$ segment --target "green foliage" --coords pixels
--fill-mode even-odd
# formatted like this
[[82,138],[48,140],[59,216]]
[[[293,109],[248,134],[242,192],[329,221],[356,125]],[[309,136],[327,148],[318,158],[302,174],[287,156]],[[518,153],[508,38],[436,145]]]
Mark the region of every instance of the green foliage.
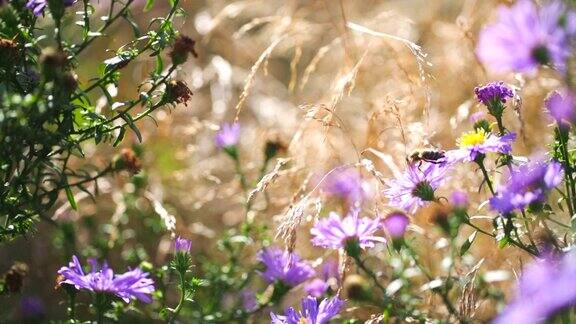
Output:
[[[142,136],[137,122],[164,105],[182,101],[182,97],[166,99],[162,90],[170,83],[177,64],[166,67],[163,57],[179,36],[173,26],[173,19],[179,13],[177,0],[165,16],[152,19],[147,29],[143,29],[134,21],[131,6],[135,0],[125,2],[111,1],[105,17],[98,17],[89,1],[78,2],[74,8],[64,8],[61,1],[49,1],[43,17],[35,17],[30,9],[25,8],[25,1],[17,0],[0,8],[0,156],[0,242],[25,234],[34,229],[34,223],[39,219],[51,220],[50,209],[64,195],[73,209],[78,208],[75,196],[79,190],[91,195],[99,190],[97,179],[118,170],[117,166],[112,164],[95,171],[94,166],[78,167],[78,161],[84,157],[83,144],[92,140],[95,144],[119,145],[129,130],[142,142]],[[83,65],[83,53],[104,50],[93,45],[95,40],[105,37],[110,27],[124,20],[129,23],[134,33],[133,39],[114,49],[108,49],[115,55],[100,64],[97,77]],[[132,99],[117,102],[109,89],[119,87],[123,69],[138,58],[150,56],[158,65],[138,87],[139,94]],[[107,105],[104,109],[96,109],[94,100],[101,96],[106,99]],[[79,20],[71,24],[76,6],[81,7]],[[148,1],[145,10],[150,9],[154,1]],[[54,25],[56,29],[52,35],[50,26]],[[84,84],[77,80],[91,80]]]

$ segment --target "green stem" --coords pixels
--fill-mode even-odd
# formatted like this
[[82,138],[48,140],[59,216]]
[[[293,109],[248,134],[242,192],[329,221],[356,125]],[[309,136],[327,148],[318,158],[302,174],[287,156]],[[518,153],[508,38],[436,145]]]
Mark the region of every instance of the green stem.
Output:
[[479,159],[481,160],[476,161],[484,177],[484,179],[492,195],[495,195],[495,191],[492,183],[483,162],[483,159]]
[[[458,312],[450,300],[448,294],[448,290],[446,286],[444,286],[443,289],[432,289],[432,293],[433,292],[440,296],[448,311],[459,320],[460,324],[466,322],[458,313]],[[432,275],[419,261],[419,257],[415,250],[406,242],[404,242],[404,245],[407,249],[416,265],[422,272],[427,278],[428,281],[432,281],[434,279]],[[450,281],[450,276],[446,279]]]
[[185,300],[186,293],[185,274],[178,272],[180,280],[180,288],[181,294],[179,302],[176,308],[174,309],[173,314],[170,320],[169,319],[169,323],[174,323],[174,322],[182,308],[184,304]]
[[354,260],[358,268],[359,268],[365,273],[372,279],[374,283],[383,294],[385,300],[389,299],[387,293],[386,288],[380,284],[379,280],[375,273],[365,265],[363,261],[361,260],[359,256],[351,256]]
[[557,128],[558,138],[560,142],[561,153],[563,157],[564,161],[563,160],[566,189],[568,198],[567,199],[567,204],[570,214],[571,223],[573,232],[576,230],[576,219],[574,219],[575,202],[574,199],[576,195],[576,189],[574,180],[572,176],[571,164],[570,162],[567,143],[564,139],[563,130],[559,124]]

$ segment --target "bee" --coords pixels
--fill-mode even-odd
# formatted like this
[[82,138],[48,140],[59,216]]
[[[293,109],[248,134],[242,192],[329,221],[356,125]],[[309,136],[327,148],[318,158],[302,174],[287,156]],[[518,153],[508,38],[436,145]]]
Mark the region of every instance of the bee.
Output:
[[438,164],[442,163],[446,161],[445,151],[436,149],[424,149],[422,150],[417,150],[410,154],[407,160],[409,164],[419,163],[419,167],[423,162],[433,163],[434,164]]

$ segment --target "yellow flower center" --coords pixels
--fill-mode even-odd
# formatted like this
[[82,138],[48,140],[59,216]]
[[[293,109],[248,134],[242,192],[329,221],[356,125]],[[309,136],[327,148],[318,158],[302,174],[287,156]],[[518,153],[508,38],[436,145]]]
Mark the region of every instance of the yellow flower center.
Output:
[[481,129],[475,131],[466,133],[461,136],[458,142],[460,147],[463,148],[469,147],[484,143],[487,137],[487,135],[485,131]]
[[301,318],[299,321],[299,324],[307,324],[306,321],[306,319],[305,318]]

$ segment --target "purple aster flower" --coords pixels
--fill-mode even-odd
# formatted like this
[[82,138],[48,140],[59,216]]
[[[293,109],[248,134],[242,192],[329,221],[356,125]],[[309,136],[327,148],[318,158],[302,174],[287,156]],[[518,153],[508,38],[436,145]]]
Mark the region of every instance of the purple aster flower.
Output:
[[191,248],[191,241],[178,236],[175,240],[175,249],[176,253],[189,253]]
[[328,289],[329,288],[329,284],[325,281],[321,279],[317,278],[311,281],[305,285],[304,290],[308,295],[318,298],[324,295]]
[[331,280],[335,280],[338,284],[340,282],[341,278],[338,266],[338,262],[337,261],[333,259],[329,259],[324,262],[321,268],[321,278],[325,281],[327,282]]
[[410,222],[409,218],[404,212],[396,211],[389,214],[383,219],[382,223],[384,228],[389,235],[393,238],[399,238],[403,237]]
[[337,249],[345,248],[349,253],[351,249],[356,247],[361,249],[373,247],[375,242],[387,242],[383,237],[373,235],[379,228],[379,219],[371,219],[367,217],[358,218],[359,210],[355,208],[350,211],[348,215],[342,219],[337,213],[331,212],[328,217],[318,220],[310,232],[313,236],[312,241],[314,245],[326,248]]
[[394,207],[399,208],[409,213],[413,213],[427,202],[435,199],[435,190],[445,181],[447,166],[443,164],[427,163],[420,165],[413,164],[408,166],[407,170],[402,174],[398,178],[386,181],[388,188],[384,190],[384,194],[389,200],[389,204]]
[[240,125],[237,123],[233,124],[224,124],[216,135],[215,140],[217,147],[223,149],[237,145],[240,135]]
[[479,59],[486,65],[495,70],[500,71],[534,72],[539,65],[551,63],[562,69],[570,52],[568,41],[568,31],[560,24],[566,12],[565,7],[552,1],[539,10],[531,0],[520,0],[510,7],[500,6],[498,14],[498,21],[484,28],[480,34],[477,52]]
[[93,292],[108,293],[117,296],[127,302],[131,299],[137,299],[149,304],[152,300],[150,295],[154,292],[154,281],[148,278],[149,274],[137,268],[121,274],[114,274],[113,270],[109,268],[105,261],[100,270],[98,264],[95,260],[89,260],[92,270],[90,273],[85,274],[77,257],[74,255],[68,267],[63,267],[57,272],[65,278],[61,283],[69,284],[74,286],[78,289],[85,289]]
[[459,191],[457,190],[452,193],[451,198],[451,202],[453,206],[457,208],[464,209],[468,206],[469,202],[468,196],[465,192]]
[[362,197],[363,192],[362,187],[362,180],[358,171],[352,168],[348,168],[343,170],[334,172],[328,176],[324,184],[323,188],[330,194],[338,197],[344,199],[349,202],[354,202],[360,200]]
[[470,122],[475,123],[483,119],[485,114],[483,111],[478,111],[472,114],[471,114],[469,118]]
[[[27,8],[33,11],[34,16],[39,16],[43,14],[45,9],[46,8],[48,4],[48,0],[28,0],[26,7]],[[75,0],[62,0],[65,8],[73,5],[74,1]]]
[[552,92],[545,101],[545,106],[549,112],[552,117],[559,123],[572,123],[576,121],[576,112],[574,108],[576,100],[575,95],[570,91],[565,89],[560,92],[556,91]]
[[468,132],[462,135],[458,140],[459,149],[457,149],[446,152],[447,159],[451,163],[459,161],[463,161],[470,162],[475,160],[479,154],[486,154],[491,152],[496,153],[509,154],[512,149],[511,143],[516,139],[516,133],[510,133],[502,136],[498,136],[491,133],[487,133],[484,129],[477,129],[474,131]]
[[19,313],[22,318],[31,319],[38,319],[44,317],[46,314],[45,306],[43,302],[40,298],[33,296],[29,296],[27,297],[23,297],[20,302],[19,309]]
[[258,253],[258,259],[266,266],[266,270],[258,273],[269,283],[272,283],[276,281],[280,281],[286,285],[294,287],[312,277],[316,274],[314,270],[308,263],[301,261],[297,254],[284,251],[277,247],[270,247],[264,249]]
[[484,105],[489,106],[495,103],[505,103],[508,98],[513,98],[514,94],[512,90],[506,86],[503,82],[492,82],[480,87],[475,87],[474,91],[479,102],[483,103]]
[[328,299],[323,299],[319,305],[316,298],[309,296],[301,300],[301,311],[299,312],[291,307],[286,310],[284,315],[277,315],[273,313],[270,314],[271,318],[271,324],[298,324],[302,323],[311,324],[327,324],[329,320],[336,316],[345,302],[336,297]]
[[246,288],[246,289],[241,290],[240,294],[242,301],[242,308],[247,312],[251,312],[258,308],[258,303],[255,292],[251,289]]
[[569,253],[559,259],[549,257],[542,260],[538,260],[527,266],[522,275],[519,282],[515,298],[493,322],[495,324],[522,323],[545,323],[553,316],[564,309],[573,306],[576,302],[576,257],[573,253]]
[[522,165],[512,172],[506,186],[500,190],[498,194],[490,199],[490,204],[493,209],[504,214],[509,213],[515,209],[522,209],[532,204],[541,203],[545,202],[547,192],[560,184],[563,178],[562,166],[558,162],[554,161],[545,164],[541,159],[537,159],[529,163]]

